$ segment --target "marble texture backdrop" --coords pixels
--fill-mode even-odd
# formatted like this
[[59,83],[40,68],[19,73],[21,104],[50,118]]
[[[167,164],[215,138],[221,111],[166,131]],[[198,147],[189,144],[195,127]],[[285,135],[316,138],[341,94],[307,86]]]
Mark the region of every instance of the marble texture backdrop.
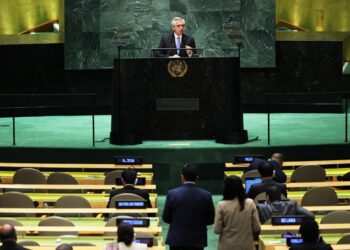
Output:
[[197,48],[204,48],[202,57],[237,56],[237,42],[241,42],[241,67],[275,67],[275,0],[267,0],[159,0],[76,0],[74,1],[65,1],[65,69],[98,69],[111,68],[113,64],[113,59],[118,56],[118,46],[122,46],[121,57],[150,57],[151,49],[157,47],[161,36],[170,32],[170,22],[173,17],[180,16],[186,19],[186,32],[195,37]]

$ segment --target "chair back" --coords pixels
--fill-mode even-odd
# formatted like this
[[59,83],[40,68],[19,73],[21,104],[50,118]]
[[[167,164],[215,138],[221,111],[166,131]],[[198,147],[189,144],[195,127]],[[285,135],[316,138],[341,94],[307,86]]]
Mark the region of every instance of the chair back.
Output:
[[[88,200],[81,196],[75,195],[67,195],[59,198],[56,202],[55,208],[91,208],[91,206]],[[64,213],[66,214],[55,214],[55,216],[66,217],[93,217],[92,213],[76,213],[68,214]]]
[[261,177],[259,172],[257,171],[259,170],[251,170],[249,171],[244,173],[241,178],[243,184],[245,181],[246,177]]
[[[350,172],[345,173],[343,176],[337,176],[337,180],[340,181],[350,181]],[[340,189],[345,190],[350,190],[350,186],[340,186],[336,188]]]
[[[320,224],[335,224],[350,223],[350,211],[333,211],[329,213],[323,216],[323,217],[321,220]],[[333,230],[323,230],[322,233],[347,233],[350,231],[347,229],[337,229]]]
[[136,194],[132,193],[124,193],[120,194],[113,196],[109,204],[109,208],[115,208],[115,202],[118,201],[142,201],[146,202],[146,200],[142,197]]
[[350,223],[350,211],[332,211],[323,216],[320,222],[320,224],[333,224],[346,223]]
[[[115,208],[115,205],[116,201],[141,201],[146,202],[146,200],[142,197],[136,194],[130,193],[121,193],[123,194],[119,194],[112,197],[109,204],[109,208]],[[125,216],[142,217],[146,217],[147,215],[148,214],[132,213],[123,214],[121,213],[114,213],[109,216],[111,219],[111,217],[120,216],[127,215]]]
[[350,234],[345,234],[338,240],[337,244],[350,244]]
[[69,244],[72,246],[97,246],[95,244],[87,242],[73,242]]
[[[23,168],[16,171],[13,177],[13,184],[46,184],[46,180],[45,175],[38,170],[33,168]],[[47,191],[43,189],[21,189],[20,192],[37,193],[46,193]],[[13,189],[7,189],[7,191],[13,191]]]
[[17,244],[23,247],[30,246],[39,246],[41,245],[37,242],[32,240],[26,240],[28,241],[23,241],[17,242]]
[[104,184],[107,185],[116,185],[116,178],[121,178],[122,170],[114,170],[109,172],[108,172],[105,177]]
[[[67,227],[74,227],[75,225],[70,221],[68,219],[56,216],[51,216],[53,217],[48,217],[39,222],[38,226],[47,226],[58,227],[62,226]],[[39,236],[53,236],[70,235],[77,236],[78,234],[78,232],[73,232],[75,231],[69,232],[55,232],[39,231]]]
[[338,199],[337,194],[333,188],[329,187],[316,187],[307,191],[304,195],[301,202],[301,206],[327,206],[338,205]]
[[326,180],[326,173],[324,169],[320,166],[316,165],[311,165],[309,166],[301,166],[294,170],[291,176],[291,182],[322,182]]
[[[34,208],[34,204],[31,198],[25,194],[18,192],[8,192],[0,195],[0,208]],[[5,213],[1,214],[1,216],[8,217],[13,217],[34,216],[36,215],[30,214],[25,214],[12,213],[9,211],[10,212],[5,214]]]
[[264,225],[271,225],[272,223],[271,218],[267,220],[264,222]]
[[[79,184],[77,180],[71,175],[66,173],[60,172],[54,172],[49,175],[47,179],[47,184],[69,185],[77,185]],[[53,189],[49,189],[48,192],[51,193],[75,193],[78,191],[76,190],[68,190],[64,189],[60,190]]]
[[262,200],[266,200],[266,192],[261,192],[263,193],[258,194],[254,199],[255,204],[259,204],[259,201]]

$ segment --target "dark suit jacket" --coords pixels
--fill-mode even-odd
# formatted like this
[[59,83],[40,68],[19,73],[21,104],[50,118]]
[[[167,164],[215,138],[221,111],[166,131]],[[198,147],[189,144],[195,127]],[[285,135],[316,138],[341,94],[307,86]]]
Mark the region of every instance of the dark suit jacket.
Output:
[[[158,46],[158,48],[176,48],[173,50],[160,50],[156,51],[155,56],[158,57],[166,57],[175,55],[177,53],[175,39],[174,32],[170,34],[162,37]],[[186,45],[191,47],[194,48],[196,47],[194,38],[188,35],[184,34],[182,34],[181,44],[181,48],[185,48],[187,46]],[[181,56],[179,57],[188,57],[188,56],[185,50],[181,50],[179,55]],[[196,54],[196,50],[193,50],[193,53]]]
[[128,184],[123,187],[124,188],[119,189],[115,189],[110,192],[110,195],[109,200],[107,206],[108,209],[110,201],[115,195],[126,193],[131,193],[136,194],[144,198],[147,202],[147,207],[150,208],[152,207],[151,204],[149,196],[149,193],[145,190],[143,190],[136,188],[134,185]]
[[273,216],[292,215],[303,215],[308,218],[313,219],[315,218],[314,214],[296,203],[296,201],[292,200],[283,200],[279,201],[273,201],[272,203],[262,204],[258,204],[256,205],[259,215],[260,223],[263,224],[269,219]]
[[166,241],[167,244],[173,247],[199,247],[201,248],[207,246],[207,225],[210,225],[214,223],[214,218],[215,212],[211,194],[207,191],[198,187],[193,183],[185,183],[180,187],[170,190],[167,195],[163,215],[163,219],[165,222],[170,224]]
[[[275,172],[274,179],[276,182],[285,183],[287,179],[287,177],[279,165],[276,161],[272,160],[271,163],[274,167]],[[264,162],[266,162],[266,160],[260,159],[255,159],[249,166],[249,167],[244,170],[244,173],[249,171],[252,170],[257,170],[259,165]]]
[[253,199],[259,194],[264,192],[271,187],[275,186],[280,190],[281,194],[284,194],[285,198],[287,198],[287,194],[286,185],[282,183],[275,182],[271,177],[261,180],[263,181],[252,185],[248,193],[248,197]]
[[11,241],[5,241],[4,243],[3,241],[1,248],[0,246],[0,250],[30,250],[27,248],[25,248],[19,245],[15,242]]

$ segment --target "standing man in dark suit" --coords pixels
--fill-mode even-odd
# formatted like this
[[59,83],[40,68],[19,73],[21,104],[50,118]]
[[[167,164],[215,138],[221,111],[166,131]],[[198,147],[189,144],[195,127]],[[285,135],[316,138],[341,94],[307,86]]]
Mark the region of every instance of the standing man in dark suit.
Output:
[[0,227],[0,236],[2,244],[2,245],[0,248],[0,250],[30,250],[17,244],[17,234],[14,226],[9,224],[5,224],[1,226]]
[[274,188],[280,193],[284,195],[285,199],[287,197],[287,193],[286,186],[285,184],[274,181],[273,178],[274,166],[270,163],[272,162],[263,162],[258,166],[258,170],[260,174],[263,179],[262,182],[258,183],[252,185],[248,193],[248,197],[253,199],[258,195],[261,193],[265,192],[269,189]]
[[112,198],[116,195],[126,193],[131,193],[139,195],[147,201],[147,207],[152,208],[149,196],[149,193],[145,190],[139,189],[134,186],[136,182],[137,174],[136,170],[131,168],[129,168],[122,171],[121,177],[123,185],[123,188],[119,189],[113,189],[110,193],[109,202],[108,200],[107,209],[109,206],[109,204]]
[[[193,53],[192,49],[196,47],[194,38],[184,33],[185,31],[185,20],[180,17],[176,17],[171,21],[172,33],[162,37],[160,42],[158,48],[174,48],[170,50],[157,50],[155,56],[160,57],[192,57]],[[177,50],[176,48],[187,48],[187,50]]]
[[183,186],[170,190],[167,195],[163,215],[163,220],[170,225],[167,237],[166,242],[170,247],[170,250],[200,250],[207,246],[207,225],[213,224],[215,212],[211,194],[207,191],[196,186],[196,181],[198,177],[197,171],[194,165],[185,165],[182,170],[181,178],[183,183]]

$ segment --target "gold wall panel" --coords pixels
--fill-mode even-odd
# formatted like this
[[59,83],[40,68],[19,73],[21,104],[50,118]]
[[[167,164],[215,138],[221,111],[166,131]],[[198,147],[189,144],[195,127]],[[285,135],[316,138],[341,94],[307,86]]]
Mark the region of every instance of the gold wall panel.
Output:
[[276,22],[283,20],[311,31],[350,31],[350,0],[276,0]]
[[350,61],[350,0],[276,0],[276,24],[281,21],[309,30],[304,32],[277,32],[276,40],[281,41],[343,41],[343,61]]
[[63,0],[0,0],[0,9],[1,13],[0,18],[0,35],[8,35],[17,34],[25,30],[27,30],[54,19],[60,19],[61,12],[63,12]]

